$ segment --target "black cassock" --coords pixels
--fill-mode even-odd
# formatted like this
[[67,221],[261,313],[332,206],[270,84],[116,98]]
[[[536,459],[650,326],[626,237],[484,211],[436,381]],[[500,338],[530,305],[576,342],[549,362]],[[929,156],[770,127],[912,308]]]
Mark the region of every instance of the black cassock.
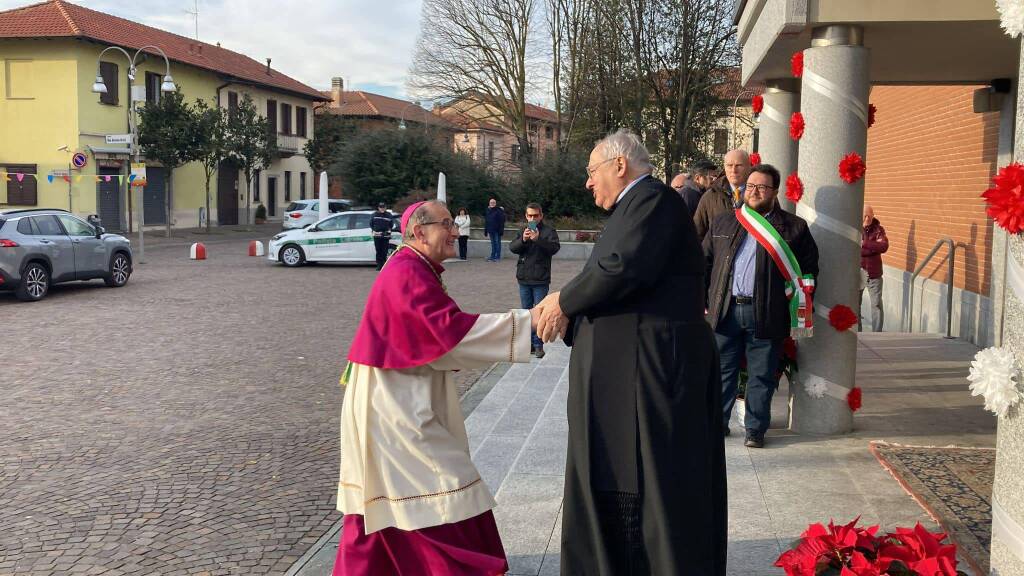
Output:
[[562,575],[703,575],[725,575],[727,528],[726,484],[718,355],[712,332],[704,319],[704,255],[682,198],[663,183],[648,176],[636,184],[616,206],[583,271],[561,290],[560,305],[573,322],[565,340],[572,346],[568,406],[569,439],[564,498],[561,564]]

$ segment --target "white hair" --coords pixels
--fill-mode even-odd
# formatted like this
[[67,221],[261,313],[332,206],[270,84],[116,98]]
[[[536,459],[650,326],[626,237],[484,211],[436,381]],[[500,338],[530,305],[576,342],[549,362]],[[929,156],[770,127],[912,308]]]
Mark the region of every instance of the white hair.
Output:
[[600,149],[606,161],[621,156],[626,158],[629,168],[641,172],[651,172],[653,168],[650,162],[648,150],[637,135],[625,128],[620,129],[608,135],[596,143],[595,147]]

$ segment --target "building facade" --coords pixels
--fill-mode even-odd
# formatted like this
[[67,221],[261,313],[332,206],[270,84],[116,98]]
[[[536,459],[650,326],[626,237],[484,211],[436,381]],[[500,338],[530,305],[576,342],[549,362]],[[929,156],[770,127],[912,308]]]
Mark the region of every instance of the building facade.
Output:
[[[82,215],[99,214],[106,228],[121,231],[138,226],[140,198],[145,226],[165,226],[167,218],[163,195],[169,177],[166,169],[146,158],[146,186],[130,187],[130,145],[115,137],[129,134],[128,114],[133,100],[141,107],[161,97],[160,85],[168,66],[160,53],[147,49],[139,55],[134,82],[128,78],[129,60],[118,50],[103,50],[114,45],[135,54],[141,47],[155,45],[167,55],[174,82],[188,104],[200,99],[227,109],[249,95],[261,113],[273,119],[277,141],[275,160],[256,178],[247,204],[243,174],[224,163],[211,183],[211,224],[237,224],[254,215],[258,203],[265,204],[269,218],[279,218],[290,200],[312,194],[312,173],[301,151],[307,139],[313,136],[313,106],[325,98],[317,91],[254,60],[231,51],[58,0],[49,1],[0,13],[0,82],[5,90],[0,102],[0,167],[7,175],[6,186],[0,186],[0,206],[65,208]],[[206,206],[205,176],[198,162],[173,169],[171,224],[178,227],[200,226]],[[99,95],[91,90],[99,74],[108,91]]]

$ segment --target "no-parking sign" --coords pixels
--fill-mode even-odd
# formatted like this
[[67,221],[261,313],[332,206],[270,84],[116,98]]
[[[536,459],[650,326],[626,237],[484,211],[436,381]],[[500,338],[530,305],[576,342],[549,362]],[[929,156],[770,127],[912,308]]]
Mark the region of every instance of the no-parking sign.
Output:
[[72,158],[72,165],[77,169],[81,169],[85,167],[88,162],[87,157],[84,153],[80,152],[76,152]]

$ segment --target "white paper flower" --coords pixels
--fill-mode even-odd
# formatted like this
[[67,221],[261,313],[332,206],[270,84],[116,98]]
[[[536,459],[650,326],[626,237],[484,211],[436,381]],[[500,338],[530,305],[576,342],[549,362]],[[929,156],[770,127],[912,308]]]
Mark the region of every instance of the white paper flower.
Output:
[[804,388],[808,395],[814,398],[823,398],[827,392],[828,386],[827,382],[821,376],[811,375],[806,378],[804,384]]
[[971,383],[970,388],[973,396],[982,395],[985,400],[985,409],[989,410],[1001,417],[1005,416],[1010,407],[1017,403],[1021,398],[1016,386],[1017,371],[1013,354],[1008,350],[1003,348],[991,347],[978,352],[972,362],[969,374],[967,378]]
[[1011,37],[1016,37],[1024,33],[1024,0],[996,0],[996,7],[1000,14],[1001,26]]

